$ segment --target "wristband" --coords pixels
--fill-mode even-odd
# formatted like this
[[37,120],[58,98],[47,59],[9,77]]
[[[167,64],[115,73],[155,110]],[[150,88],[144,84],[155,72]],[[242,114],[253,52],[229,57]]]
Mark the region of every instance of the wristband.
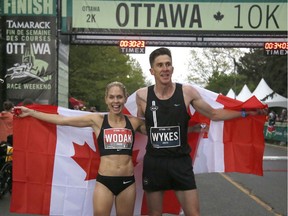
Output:
[[247,117],[247,114],[245,110],[243,110],[241,111],[241,115],[243,118]]

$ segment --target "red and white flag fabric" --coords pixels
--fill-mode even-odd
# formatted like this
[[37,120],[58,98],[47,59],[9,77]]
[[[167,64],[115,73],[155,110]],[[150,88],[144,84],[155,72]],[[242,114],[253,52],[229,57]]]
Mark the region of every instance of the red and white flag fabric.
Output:
[[[97,147],[97,141],[91,128],[79,128],[67,126],[58,126],[35,119],[31,117],[14,119],[13,183],[11,204],[10,211],[17,213],[26,213],[46,215],[83,216],[89,216],[93,215],[92,197],[100,158]],[[191,153],[195,173],[220,172],[238,172],[259,175],[263,175],[262,161],[264,152],[264,128],[265,116],[250,116],[227,121],[214,122],[202,116],[190,106],[191,119],[189,123],[191,125],[202,123],[209,125],[209,132],[205,134],[199,133],[188,133],[189,145],[193,148]],[[147,137],[136,132],[136,139],[133,151],[133,159],[135,167],[135,174],[137,189],[136,203],[134,215],[146,215],[147,211],[145,195],[142,189],[141,177]],[[217,108],[227,108],[236,110],[261,108],[268,107],[253,97],[244,103],[215,93],[196,86],[194,86],[211,106]],[[46,105],[30,105],[33,109],[49,113],[53,113],[67,116],[88,114],[87,112]],[[181,208],[173,192],[169,191],[165,194],[163,207],[164,213],[179,214]],[[129,97],[125,107],[125,114],[136,115],[135,93]],[[111,215],[115,215],[114,207]]]

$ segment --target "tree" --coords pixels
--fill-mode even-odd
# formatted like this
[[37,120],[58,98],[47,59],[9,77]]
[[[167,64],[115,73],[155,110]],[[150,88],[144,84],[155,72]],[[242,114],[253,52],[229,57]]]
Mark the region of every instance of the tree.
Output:
[[126,78],[127,78],[125,82],[124,80],[125,85],[129,87],[128,92],[131,94],[138,89],[140,88],[138,87],[143,87],[147,85],[146,81],[145,83],[145,78],[142,71],[141,66],[136,60],[129,56],[129,60],[128,63],[130,64],[131,68],[130,72],[127,74]]
[[265,55],[264,50],[259,48],[248,49],[212,48],[206,48],[202,49],[193,49],[191,52],[191,61],[189,64],[189,68],[192,73],[187,77],[191,81],[204,86],[208,89],[215,92],[225,94],[232,88],[237,95],[245,84],[253,91],[256,87],[262,78],[264,78],[269,86],[276,92],[281,95],[287,97],[287,56],[269,56]]
[[85,101],[90,106],[97,106],[99,111],[106,111],[106,107],[104,99],[106,85],[113,81],[119,81],[124,83],[127,88],[128,92],[132,93],[137,89],[145,85],[145,80],[141,68],[127,55],[119,53],[119,48],[112,46],[100,46],[76,45],[72,45],[70,50],[69,63],[69,94],[76,98]]
[[269,56],[265,55],[264,50],[259,48],[257,49],[252,49],[242,57],[239,60],[238,73],[247,77],[247,82],[254,83],[258,84],[263,77],[267,83],[274,91],[283,96],[287,97],[287,55],[283,56]]
[[208,80],[208,82],[205,88],[206,88],[214,92],[220,93],[224,95],[226,95],[230,89],[234,89],[233,90],[235,93],[236,94],[240,92],[243,86],[242,83],[245,83],[246,77],[234,73],[230,74],[220,73],[215,72]]
[[199,48],[191,50],[191,60],[188,67],[191,72],[187,78],[190,81],[203,86],[208,89],[215,92],[222,93],[227,93],[231,87],[235,91],[241,89],[243,85],[241,83],[245,81],[245,77],[239,77],[236,72],[237,72],[236,62],[241,57],[239,56],[244,55],[245,51],[244,49],[232,48]]

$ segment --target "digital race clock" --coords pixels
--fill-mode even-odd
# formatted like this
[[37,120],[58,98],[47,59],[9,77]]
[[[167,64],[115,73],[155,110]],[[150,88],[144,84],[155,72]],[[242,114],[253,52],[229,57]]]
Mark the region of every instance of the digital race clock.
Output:
[[145,41],[141,40],[122,40],[118,42],[120,43],[119,44],[120,52],[123,53],[140,54],[144,54],[145,52]]
[[264,51],[265,55],[274,55],[283,56],[288,54],[288,42],[265,42],[264,45]]
[[283,50],[288,49],[288,42],[267,42],[264,44],[264,48],[267,50],[277,50],[281,49]]
[[145,41],[141,40],[121,40],[119,44],[120,48],[137,48],[135,47],[141,48],[145,48]]

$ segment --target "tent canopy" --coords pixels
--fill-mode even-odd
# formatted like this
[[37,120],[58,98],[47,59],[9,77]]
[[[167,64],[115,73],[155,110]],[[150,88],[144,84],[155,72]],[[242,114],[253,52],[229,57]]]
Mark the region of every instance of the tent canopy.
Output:
[[246,84],[245,84],[240,92],[237,96],[236,99],[240,101],[245,101],[249,99],[252,95],[252,94],[250,90]]
[[253,95],[254,95],[261,101],[267,104],[269,108],[270,107],[283,107],[287,108],[287,102],[288,102],[287,98],[284,97],[275,92],[271,89],[263,78],[262,78],[252,94]]
[[236,99],[236,95],[232,88],[231,87],[226,96],[233,99]]
[[[245,84],[240,92],[236,97],[237,100],[241,101],[245,101],[251,97],[254,96],[259,100],[268,105],[268,107],[280,107],[287,108],[288,100],[284,97],[275,92],[271,89],[263,78],[262,78],[257,86],[253,92],[252,94],[251,91],[250,91],[246,84]],[[232,89],[230,89],[226,96],[233,98],[233,93],[235,94]]]

